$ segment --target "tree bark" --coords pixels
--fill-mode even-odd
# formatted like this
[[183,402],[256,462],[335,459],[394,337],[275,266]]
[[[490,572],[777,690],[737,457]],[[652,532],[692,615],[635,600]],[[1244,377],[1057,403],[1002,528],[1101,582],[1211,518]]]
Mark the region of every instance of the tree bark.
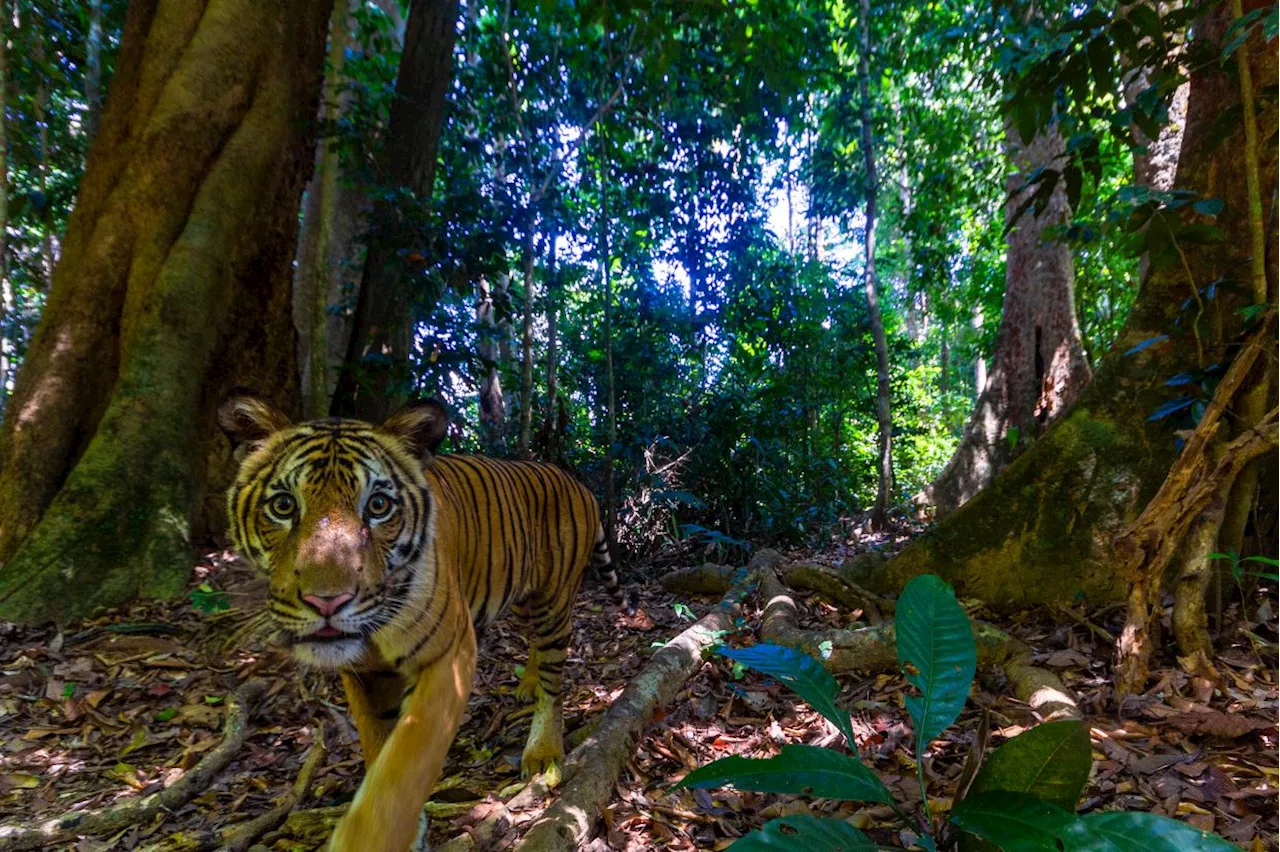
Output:
[[8,166],[7,111],[8,97],[8,42],[9,6],[7,0],[0,2],[0,419],[7,410],[9,380],[11,368],[11,339],[9,333],[10,314],[13,306],[13,292],[8,273],[8,247],[7,243],[9,171]]
[[602,125],[600,131],[600,169],[599,176],[600,204],[599,249],[603,283],[603,288],[606,413],[606,451],[604,461],[605,490],[604,525],[610,553],[616,553],[616,540],[615,519],[617,511],[614,471],[617,436],[616,397],[612,342],[612,308],[613,294],[611,274],[611,258],[609,242],[609,219],[607,197],[608,152],[607,139]]
[[506,321],[499,322],[497,301],[506,302],[509,277],[503,272],[495,292],[484,278],[479,282],[479,300],[477,304],[477,321],[479,338],[477,349],[485,374],[480,386],[479,405],[481,426],[486,436],[487,451],[491,453],[500,452],[505,438],[506,422],[505,398],[502,390],[500,365],[503,351],[502,341],[507,334]]
[[[1250,235],[1242,132],[1221,140],[1222,115],[1240,104],[1239,86],[1213,62],[1198,67],[1192,77],[1186,127],[1178,168],[1177,187],[1226,202],[1214,223],[1225,235],[1220,242],[1182,246],[1186,262],[1154,264],[1144,281],[1121,334],[1077,404],[983,491],[884,566],[854,579],[878,591],[898,588],[916,573],[933,572],[945,577],[963,594],[1007,607],[1086,596],[1094,600],[1116,600],[1127,593],[1125,579],[1116,571],[1113,538],[1138,516],[1163,483],[1177,453],[1176,437],[1167,419],[1149,419],[1152,412],[1178,394],[1164,383],[1176,374],[1201,367],[1188,327],[1175,324],[1193,288],[1222,277],[1248,281]],[[1225,361],[1228,345],[1241,337],[1240,296],[1222,292],[1210,307],[1222,342],[1205,341],[1205,364]],[[1274,50],[1251,52],[1252,79],[1275,80],[1278,69]],[[1268,144],[1258,151],[1260,186],[1276,186],[1277,150]],[[1217,40],[1225,26],[1220,10],[1212,9],[1201,19],[1199,32]],[[1161,214],[1172,227],[1180,221],[1204,221],[1191,207]],[[1276,125],[1276,104],[1267,103],[1258,118],[1260,128]],[[1270,193],[1262,200],[1264,222],[1275,221],[1275,199]],[[1265,259],[1270,293],[1276,279],[1275,253]]]
[[[412,319],[415,291],[410,269],[398,251],[414,238],[411,224],[403,219],[394,201],[383,200],[374,204],[366,256],[345,365],[330,413],[379,422],[402,405],[413,389],[409,359],[413,337]],[[406,189],[424,203],[430,203],[447,93],[450,84],[459,5],[457,0],[412,0],[392,109],[380,167],[387,190],[385,197]]]
[[893,485],[891,397],[890,370],[886,334],[880,309],[875,267],[875,247],[877,204],[877,179],[872,127],[872,109],[869,86],[870,82],[869,57],[871,49],[870,32],[870,0],[861,0],[861,50],[859,60],[859,86],[861,101],[861,136],[866,176],[864,284],[877,359],[877,388],[876,407],[879,439],[877,492],[871,518],[872,530],[881,530],[886,526],[888,506]]
[[533,342],[534,270],[535,260],[533,234],[534,217],[531,210],[526,223],[522,244],[524,288],[521,339],[521,362],[520,415],[517,451],[519,459],[531,458],[533,398]]
[[560,457],[560,431],[558,421],[559,404],[558,397],[558,333],[559,309],[561,296],[557,260],[558,223],[553,217],[549,239],[545,312],[548,329],[547,362],[546,370],[547,382],[547,399],[543,428],[545,438],[543,450],[546,460],[556,462]]
[[[320,418],[328,413],[332,385],[329,360],[329,306],[333,299],[331,282],[340,282],[342,275],[341,255],[350,243],[336,239],[335,230],[339,228],[339,196],[343,194],[338,147],[331,135],[335,124],[346,110],[343,88],[345,61],[350,40],[351,22],[348,0],[339,0],[334,9],[329,36],[328,64],[320,114],[325,134],[318,142],[314,177],[307,187],[294,281],[293,316],[298,335],[298,360],[301,376],[303,414],[308,419]],[[347,221],[347,231],[352,229],[353,222]]]
[[1008,183],[1009,197],[1006,203],[1007,244],[1005,293],[996,347],[987,381],[955,453],[939,478],[922,494],[922,502],[934,505],[940,518],[956,510],[989,484],[1024,448],[1076,400],[1092,376],[1078,326],[1073,293],[1073,266],[1070,248],[1059,240],[1050,240],[1045,231],[1070,219],[1070,212],[1061,181],[1043,211],[1018,211],[1035,189],[1022,187],[1037,168],[1052,168],[1064,152],[1064,143],[1056,127],[1047,128],[1028,144],[1021,140],[1012,124],[1006,126],[1007,150],[1016,170]]
[[41,280],[46,293],[51,289],[55,263],[53,209],[48,193],[48,180],[50,165],[48,108],[50,83],[44,72],[46,49],[43,37],[37,35],[34,53],[39,77],[33,104],[33,116],[36,124],[39,153],[38,174],[38,187],[42,206],[42,219],[40,249],[41,263]]
[[102,77],[101,56],[103,35],[102,26],[102,0],[89,0],[88,7],[89,24],[86,42],[85,85],[85,132],[90,145],[96,135],[101,120],[101,85]]
[[298,199],[310,168],[328,8],[324,3],[211,0],[207,4],[138,0],[129,6],[119,58],[99,136],[94,142],[43,317],[19,374],[0,443],[0,617],[28,622],[65,621],[142,594],[170,594],[181,588],[190,570],[189,535],[209,527],[203,500],[218,508],[231,466],[213,419],[216,400],[233,383],[253,384],[295,414],[297,387],[289,295]]

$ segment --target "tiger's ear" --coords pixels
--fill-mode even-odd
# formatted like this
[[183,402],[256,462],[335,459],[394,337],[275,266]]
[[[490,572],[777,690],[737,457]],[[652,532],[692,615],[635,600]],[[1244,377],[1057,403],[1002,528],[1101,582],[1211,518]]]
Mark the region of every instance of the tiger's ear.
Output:
[[413,455],[424,460],[434,452],[447,434],[449,416],[446,406],[436,399],[425,399],[410,403],[387,419],[381,426],[381,430],[400,440]]
[[236,461],[240,461],[270,435],[292,425],[290,419],[269,401],[247,388],[237,387],[232,389],[224,399],[218,410],[218,423],[230,441]]

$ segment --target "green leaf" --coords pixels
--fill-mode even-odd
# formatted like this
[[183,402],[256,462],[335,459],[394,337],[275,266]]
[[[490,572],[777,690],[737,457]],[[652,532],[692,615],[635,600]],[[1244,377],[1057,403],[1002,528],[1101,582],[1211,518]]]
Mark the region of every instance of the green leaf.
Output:
[[178,714],[178,709],[174,707],[168,707],[154,714],[154,719],[159,722],[167,722],[173,719]]
[[753,759],[734,755],[720,759],[692,771],[675,785],[675,790],[684,787],[698,789],[712,788],[730,784],[740,790],[813,796],[851,801],[888,803],[892,801],[889,791],[872,771],[855,758],[827,748],[806,745],[792,744],[784,746],[779,754],[766,759]]
[[1193,210],[1199,214],[1211,217],[1216,217],[1223,209],[1225,205],[1223,199],[1213,198],[1209,198],[1196,201],[1192,205]]
[[909,682],[921,692],[920,696],[906,696],[905,703],[914,723],[918,754],[957,718],[966,701],[976,669],[976,646],[969,620],[959,605],[950,586],[935,575],[923,575],[912,579],[905,588],[897,604],[896,629],[898,661]]
[[1073,810],[1088,779],[1092,764],[1091,742],[1085,725],[1077,720],[1063,720],[1043,723],[1003,743],[991,753],[978,773],[970,790],[971,796],[991,791],[1010,791],[1029,794],[1068,810]]
[[1066,848],[1061,840],[1077,820],[1073,813],[1030,795],[1006,791],[989,791],[968,797],[953,809],[949,820],[965,831],[987,840],[1007,852],[1041,852]]
[[803,815],[794,815],[769,821],[760,830],[752,832],[732,844],[731,849],[737,852],[788,852],[801,848],[809,852],[872,852],[881,848],[864,834],[844,820]]
[[796,649],[767,644],[759,644],[751,647],[737,649],[722,647],[718,649],[721,654],[761,672],[771,676],[788,686],[843,733],[850,749],[857,749],[848,712],[837,706],[835,699],[839,692],[839,685],[818,660]]
[[1238,847],[1219,837],[1179,821],[1145,812],[1095,812],[1080,817],[1070,826],[1068,835],[1070,843],[1066,846],[1074,852],[1240,852]]

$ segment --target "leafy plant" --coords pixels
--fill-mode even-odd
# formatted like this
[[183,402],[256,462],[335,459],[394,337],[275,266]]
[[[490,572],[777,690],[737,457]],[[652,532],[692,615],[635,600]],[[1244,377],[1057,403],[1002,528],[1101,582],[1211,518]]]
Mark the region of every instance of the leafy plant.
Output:
[[209,615],[230,610],[230,599],[227,592],[214,589],[209,583],[202,583],[197,588],[190,591],[188,596],[192,606],[195,610],[205,615]]
[[[929,811],[926,779],[922,769],[927,745],[957,719],[969,694],[978,658],[971,625],[946,582],[927,574],[910,581],[898,601],[896,629],[899,665],[908,682],[918,691],[905,701],[916,735],[915,752],[923,813],[914,816],[893,800],[890,791],[858,757],[850,715],[836,703],[840,687],[818,660],[795,649],[764,644],[742,649],[719,648],[724,656],[784,682],[842,733],[852,753],[799,744],[784,745],[777,755],[762,759],[730,755],[689,772],[674,788],[706,789],[730,784],[741,790],[804,795],[891,805],[902,821],[919,834],[918,844],[931,851],[956,839],[964,849],[999,848],[1011,852],[1088,850],[1092,852],[1194,852],[1225,852],[1236,848],[1222,839],[1175,820],[1144,812],[1100,812],[1078,815],[1073,811],[1088,778],[1093,760],[1087,728],[1078,720],[1049,721],[1005,742],[990,754],[943,824],[936,823]],[[800,815],[776,819],[734,843],[732,848],[754,852],[802,848],[811,852],[859,852],[884,848],[842,819]]]

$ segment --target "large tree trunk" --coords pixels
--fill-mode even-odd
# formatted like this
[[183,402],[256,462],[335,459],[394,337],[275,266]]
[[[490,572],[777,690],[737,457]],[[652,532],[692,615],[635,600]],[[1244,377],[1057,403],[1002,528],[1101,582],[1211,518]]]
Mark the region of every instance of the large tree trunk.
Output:
[[1065,149],[1057,128],[1047,128],[1025,145],[1011,124],[1006,127],[1008,154],[1016,169],[1008,184],[1010,192],[1006,205],[1007,240],[1005,293],[996,347],[987,380],[960,443],[944,471],[922,496],[922,502],[935,505],[940,518],[958,509],[988,485],[1028,444],[1073,403],[1092,376],[1082,345],[1074,304],[1071,249],[1061,241],[1048,239],[1045,231],[1068,220],[1070,212],[1061,181],[1043,210],[1018,212],[1035,188],[1021,189],[1036,168],[1053,168]]
[[[412,372],[408,361],[413,339],[414,284],[411,269],[399,252],[414,239],[412,223],[403,220],[394,202],[382,200],[373,206],[366,258],[345,365],[331,408],[333,414],[379,422],[405,402],[412,389]],[[430,202],[447,92],[450,84],[459,5],[457,0],[412,0],[381,167],[386,199],[397,190],[408,190],[425,203]]]
[[886,524],[888,505],[893,482],[891,397],[890,370],[886,332],[881,314],[875,268],[875,243],[877,207],[877,180],[875,154],[873,146],[871,98],[869,89],[870,23],[870,0],[861,0],[861,50],[859,60],[859,85],[861,101],[861,136],[866,176],[866,206],[864,284],[877,359],[877,387],[876,406],[879,440],[877,492],[871,518],[872,530],[882,530]]
[[[1186,262],[1152,264],[1125,327],[1096,376],[1075,407],[981,493],[879,570],[869,567],[861,579],[878,589],[898,587],[917,573],[934,572],[953,582],[961,593],[1006,606],[1074,598],[1079,593],[1093,600],[1115,600],[1126,592],[1124,578],[1117,573],[1113,544],[1116,534],[1137,517],[1162,484],[1177,453],[1177,437],[1167,419],[1148,420],[1152,411],[1178,394],[1164,384],[1171,376],[1229,358],[1228,344],[1240,338],[1239,296],[1222,292],[1208,308],[1199,330],[1205,358],[1202,365],[1186,322],[1175,325],[1181,306],[1191,298],[1192,289],[1222,277],[1250,281],[1250,233],[1242,132],[1220,140],[1221,117],[1240,104],[1238,84],[1214,62],[1200,65],[1193,76],[1176,186],[1226,203],[1214,223],[1226,236],[1220,243],[1182,245]],[[1250,53],[1253,80],[1276,80],[1277,56],[1269,49]],[[1260,186],[1276,186],[1278,150],[1270,143],[1259,150]],[[1221,34],[1224,24],[1219,10],[1209,13],[1200,32]],[[1188,206],[1169,215],[1169,224],[1204,220]],[[1275,196],[1270,192],[1261,200],[1263,222],[1275,222]],[[1275,296],[1276,260],[1274,252],[1265,259],[1270,298]],[[1269,102],[1257,121],[1260,127],[1276,126],[1276,105]],[[1125,354],[1143,342],[1141,351]]]
[[189,535],[206,522],[203,500],[219,506],[230,462],[213,420],[216,400],[232,383],[251,383],[294,411],[297,385],[288,298],[299,196],[312,164],[312,142],[328,11],[326,4],[292,0],[266,4],[245,0],[136,0],[130,5],[103,124],[91,152],[44,314],[22,367],[0,441],[0,619],[62,622],[142,594],[170,594],[181,588],[190,570]]

